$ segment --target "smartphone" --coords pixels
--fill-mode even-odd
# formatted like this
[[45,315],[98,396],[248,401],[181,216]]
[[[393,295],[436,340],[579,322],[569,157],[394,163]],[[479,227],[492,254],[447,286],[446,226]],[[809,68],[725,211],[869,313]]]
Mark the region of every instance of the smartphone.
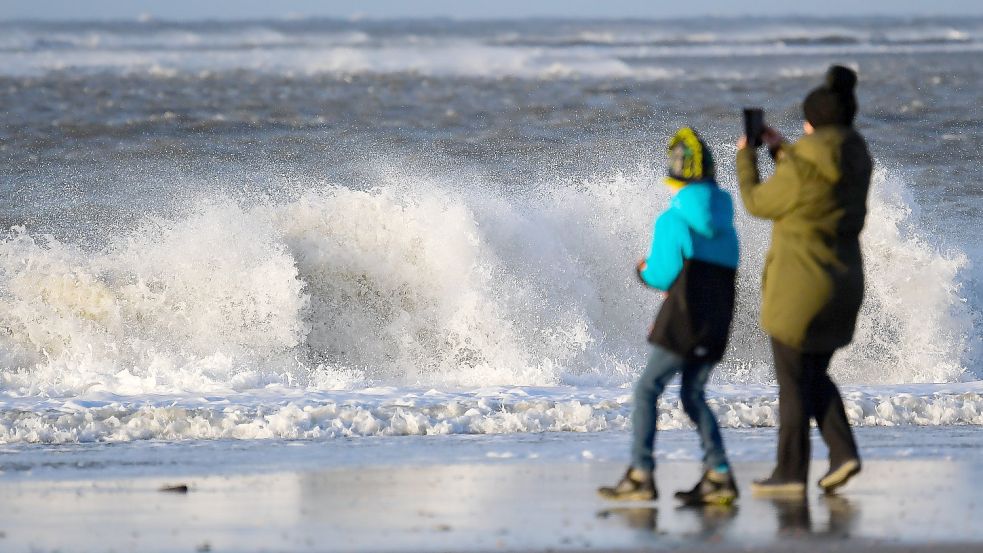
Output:
[[743,108],[745,134],[748,145],[754,149],[762,145],[762,136],[764,129],[764,116],[762,108]]

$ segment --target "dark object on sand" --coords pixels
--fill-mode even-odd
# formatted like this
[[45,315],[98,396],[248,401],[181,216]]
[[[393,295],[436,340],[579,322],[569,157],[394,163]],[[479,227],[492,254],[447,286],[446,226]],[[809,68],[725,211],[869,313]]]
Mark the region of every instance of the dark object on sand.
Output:
[[178,484],[180,485],[166,486],[161,487],[158,491],[163,492],[175,493],[179,493],[183,494],[188,493],[189,487],[185,484]]

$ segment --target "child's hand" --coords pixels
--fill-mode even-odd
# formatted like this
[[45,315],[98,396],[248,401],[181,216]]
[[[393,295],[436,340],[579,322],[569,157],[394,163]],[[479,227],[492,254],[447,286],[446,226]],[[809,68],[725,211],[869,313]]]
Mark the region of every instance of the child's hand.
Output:
[[647,268],[647,264],[645,259],[641,259],[643,260],[639,260],[636,266],[636,274],[639,280],[648,287],[648,284],[641,275],[645,270]]

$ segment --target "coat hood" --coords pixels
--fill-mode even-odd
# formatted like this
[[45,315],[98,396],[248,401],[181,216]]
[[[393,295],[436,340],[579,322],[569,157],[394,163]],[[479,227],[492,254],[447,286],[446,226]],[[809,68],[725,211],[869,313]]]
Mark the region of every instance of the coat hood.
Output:
[[694,232],[704,237],[711,238],[718,233],[733,226],[733,205],[728,194],[721,191],[715,183],[707,181],[689,184],[678,191],[671,201],[670,208],[678,214]]

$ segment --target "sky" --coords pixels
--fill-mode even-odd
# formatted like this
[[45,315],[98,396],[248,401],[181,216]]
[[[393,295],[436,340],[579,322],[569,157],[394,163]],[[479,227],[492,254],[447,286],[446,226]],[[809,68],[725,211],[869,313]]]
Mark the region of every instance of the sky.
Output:
[[983,16],[983,0],[830,0],[799,2],[784,0],[608,0],[375,0],[350,1],[330,0],[7,0],[0,0],[0,20],[23,19],[67,20],[76,19],[131,19],[148,16],[163,19],[247,19],[310,16],[345,18],[359,16],[375,18],[446,17],[468,19],[483,18],[562,17],[624,18],[658,18],[696,16],[748,16],[816,15],[826,16],[875,15],[910,16],[914,15]]

